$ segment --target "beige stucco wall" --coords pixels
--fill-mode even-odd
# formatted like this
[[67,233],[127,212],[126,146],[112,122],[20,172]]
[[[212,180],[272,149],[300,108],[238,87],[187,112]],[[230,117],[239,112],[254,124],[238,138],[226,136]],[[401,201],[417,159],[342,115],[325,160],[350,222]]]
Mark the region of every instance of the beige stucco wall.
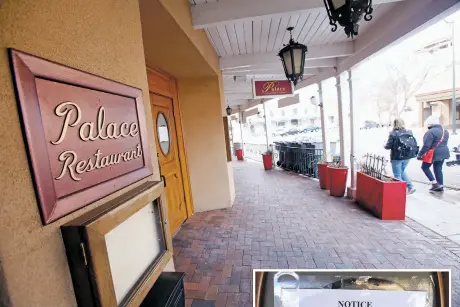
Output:
[[[190,174],[193,201],[195,212],[218,209],[228,207],[233,203],[235,193],[232,168],[228,166],[226,156],[226,149],[222,119],[225,113],[222,76],[220,72],[218,58],[204,31],[193,29],[191,20],[190,3],[186,0],[140,0],[141,16],[146,61],[149,66],[162,69],[178,79],[179,101],[182,116],[185,147]],[[160,48],[157,42],[161,42],[167,48]]]
[[[144,91],[144,102],[148,102],[147,83],[138,2],[137,0],[6,0],[0,8],[0,225],[0,306],[36,307],[43,306],[51,306],[55,307],[76,305],[63,243],[59,227],[64,223],[110,199],[127,190],[126,189],[47,226],[42,226],[32,183],[31,175],[27,161],[25,144],[22,135],[8,60],[6,47],[11,47],[76,68],[140,88]],[[159,178],[156,159],[155,146],[152,150],[155,180]],[[151,134],[151,118],[148,114],[149,133]],[[146,113],[150,114],[149,104],[145,103]]]
[[189,0],[159,0],[165,8],[171,15],[199,52],[206,61],[209,66],[213,69],[215,73],[220,73],[219,59],[215,51],[204,30],[197,30],[192,27],[192,19]]
[[[208,76],[215,76],[218,68],[218,58],[213,48],[210,44],[204,31],[198,31],[193,29],[191,25],[190,5],[186,0],[182,1],[170,0],[176,3],[176,6],[163,6],[160,0],[139,0],[146,62],[149,67],[158,68],[167,72],[177,78],[187,77],[188,78]],[[185,32],[183,26],[188,23],[187,32]],[[191,37],[186,33],[196,34]],[[162,2],[171,2],[166,0]],[[190,19],[189,23],[185,21]],[[188,16],[186,13],[188,9]]]
[[229,170],[227,162],[223,123],[222,122],[219,81],[217,77],[209,77],[207,78],[193,78],[179,79],[178,86],[184,132],[185,145],[189,167],[192,190],[192,194],[195,210],[197,212],[225,208],[233,204],[231,188],[234,182],[230,182]]

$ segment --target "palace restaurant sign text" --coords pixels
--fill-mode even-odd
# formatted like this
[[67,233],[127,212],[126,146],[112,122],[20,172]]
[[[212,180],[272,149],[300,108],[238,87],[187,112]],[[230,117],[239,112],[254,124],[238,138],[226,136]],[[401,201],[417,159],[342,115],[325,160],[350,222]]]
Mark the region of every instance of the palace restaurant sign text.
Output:
[[291,81],[287,80],[269,80],[265,81],[259,80],[253,80],[253,94],[254,98],[269,98],[284,97],[293,95],[294,91],[293,85]]
[[33,175],[43,221],[46,224],[139,180],[150,175],[152,171],[141,90],[25,54],[11,49],[13,71]]

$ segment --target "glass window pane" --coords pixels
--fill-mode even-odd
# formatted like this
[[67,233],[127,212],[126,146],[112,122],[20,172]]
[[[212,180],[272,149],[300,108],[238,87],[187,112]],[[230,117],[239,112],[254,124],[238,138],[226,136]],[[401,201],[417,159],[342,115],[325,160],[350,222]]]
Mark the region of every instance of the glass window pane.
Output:
[[166,248],[161,222],[160,212],[157,201],[154,201],[137,212],[108,233],[105,236],[108,255],[111,273],[113,279],[117,304],[119,305],[130,291],[142,278],[145,272],[160,259],[161,255],[165,252]]
[[336,8],[336,9],[341,7],[346,4],[346,0],[333,0],[334,8]]
[[164,155],[168,155],[170,148],[170,138],[167,120],[163,114],[164,113],[159,113],[157,119],[157,137],[162,151]]
[[291,60],[290,51],[288,51],[283,54],[283,56],[284,60],[288,74],[292,74],[292,64]]
[[295,73],[297,74],[299,73],[301,69],[302,59],[302,49],[294,49]]

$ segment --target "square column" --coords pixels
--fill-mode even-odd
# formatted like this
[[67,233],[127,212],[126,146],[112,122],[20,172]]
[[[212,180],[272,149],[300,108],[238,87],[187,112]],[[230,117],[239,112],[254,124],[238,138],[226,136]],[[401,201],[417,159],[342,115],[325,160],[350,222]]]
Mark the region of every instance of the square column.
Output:
[[345,149],[344,130],[343,109],[342,95],[341,90],[340,75],[339,75],[335,77],[336,81],[337,94],[338,106],[339,133],[340,145],[340,159],[342,163],[345,163]]
[[327,152],[327,148],[326,129],[326,124],[325,120],[323,104],[323,99],[322,84],[320,81],[318,84],[319,104],[320,109],[321,125],[322,134],[323,152],[323,161],[327,161],[327,156],[328,158]]
[[350,170],[351,182],[350,187],[347,188],[347,197],[354,200],[356,193],[356,179],[355,172],[356,174],[355,165],[355,149],[354,136],[355,132],[354,119],[354,101],[352,77],[352,72],[350,68],[348,71],[348,80],[350,100],[349,104],[350,120]]

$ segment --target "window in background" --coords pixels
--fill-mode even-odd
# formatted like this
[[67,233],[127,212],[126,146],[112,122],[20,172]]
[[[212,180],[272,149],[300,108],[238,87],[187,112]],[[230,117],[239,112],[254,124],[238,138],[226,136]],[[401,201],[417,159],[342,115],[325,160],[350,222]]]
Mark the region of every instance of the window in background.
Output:
[[460,120],[460,101],[457,101],[456,112],[456,120]]

